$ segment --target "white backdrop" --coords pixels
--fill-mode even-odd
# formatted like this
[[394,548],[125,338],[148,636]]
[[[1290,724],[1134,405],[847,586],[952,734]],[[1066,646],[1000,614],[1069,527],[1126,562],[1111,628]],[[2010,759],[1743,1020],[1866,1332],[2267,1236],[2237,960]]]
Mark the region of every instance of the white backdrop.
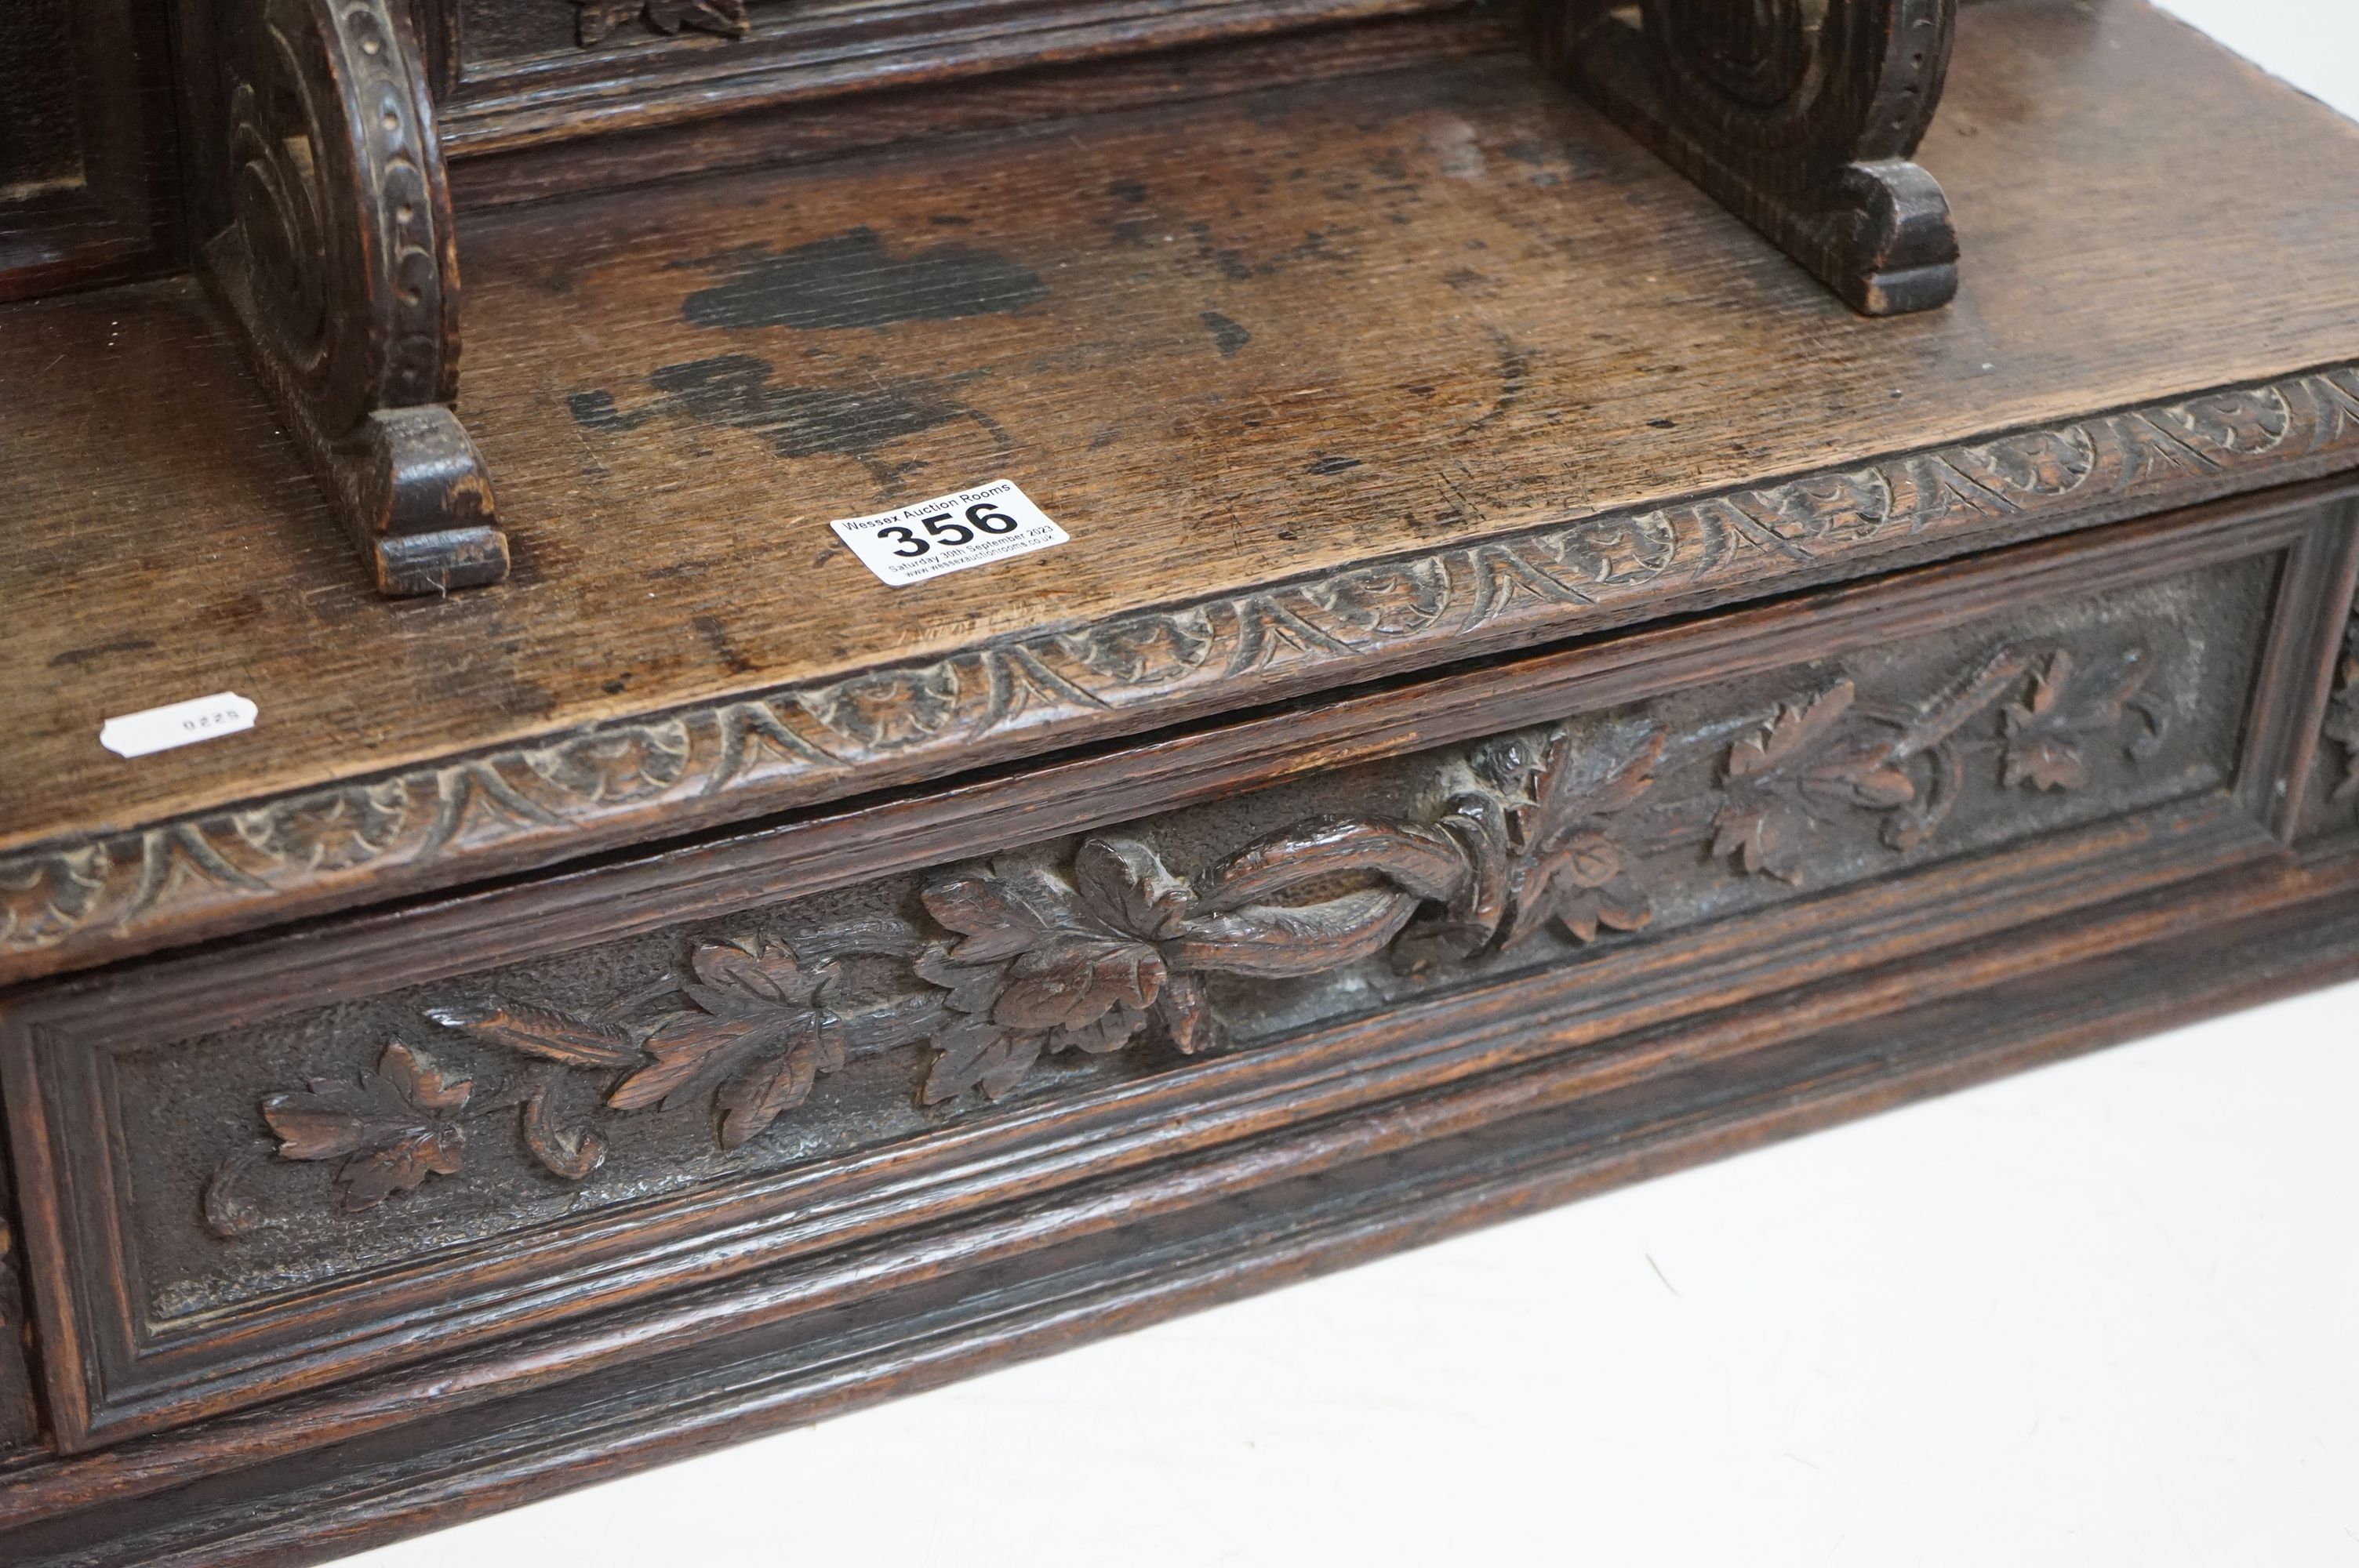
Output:
[[[368,1568],[669,1568],[680,1563],[1144,1567],[1571,1563],[1845,1568],[2302,1568],[2359,1560],[2359,985],[2207,1024],[1841,1129],[939,1391],[473,1523],[353,1560]],[[2169,0],[2167,6],[2311,92],[2359,115],[2359,5],[2353,0]]]

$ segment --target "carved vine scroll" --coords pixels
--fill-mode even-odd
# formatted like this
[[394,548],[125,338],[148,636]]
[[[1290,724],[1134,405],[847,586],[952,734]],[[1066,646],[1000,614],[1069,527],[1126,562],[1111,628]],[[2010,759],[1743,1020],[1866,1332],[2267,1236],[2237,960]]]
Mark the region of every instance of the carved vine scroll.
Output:
[[[436,1026],[519,1062],[490,1093],[442,1068],[411,1042],[385,1042],[375,1062],[260,1102],[279,1161],[332,1162],[342,1207],[363,1209],[462,1167],[474,1119],[509,1116],[530,1156],[555,1177],[581,1182],[606,1159],[605,1117],[702,1106],[720,1150],[746,1146],[853,1060],[924,1048],[913,1089],[920,1105],[1007,1096],[1048,1056],[1122,1052],[1144,1041],[1187,1056],[1224,1048],[1229,1037],[1211,981],[1307,979],[1381,956],[1401,975],[1447,979],[1532,951],[1544,936],[1580,946],[1646,931],[1670,858],[1708,860],[1720,880],[1826,881],[1847,822],[1868,825],[1882,854],[1913,850],[1940,830],[1971,783],[2009,799],[2082,789],[2102,752],[2139,762],[2163,742],[2167,709],[2147,693],[2153,661],[2135,644],[2093,656],[2001,645],[1918,701],[1871,704],[1848,676],[1676,736],[1656,718],[1579,720],[1492,739],[1443,763],[1441,806],[1427,817],[1311,816],[1256,838],[1190,875],[1180,874],[1141,837],[1091,835],[1049,863],[1020,855],[940,871],[921,882],[922,921],[888,916],[693,945],[683,968],[651,988],[583,1006],[460,987],[423,1010]],[[203,1198],[209,1228],[230,1238],[255,1227],[239,1186],[257,1152],[234,1153]],[[1667,791],[1657,779],[1676,761],[1689,784]]]
[[1958,246],[1946,199],[1936,179],[1911,160],[1939,103],[1952,41],[1957,0],[1547,0],[1538,10],[1542,56],[1617,122],[1795,257],[1860,312],[1877,316],[1935,308],[1955,295]]
[[499,580],[508,562],[488,479],[473,442],[449,406],[457,392],[459,285],[452,215],[426,81],[404,9],[389,0],[246,0],[231,38],[227,123],[230,224],[207,248],[213,274],[255,371],[386,594],[429,593]]

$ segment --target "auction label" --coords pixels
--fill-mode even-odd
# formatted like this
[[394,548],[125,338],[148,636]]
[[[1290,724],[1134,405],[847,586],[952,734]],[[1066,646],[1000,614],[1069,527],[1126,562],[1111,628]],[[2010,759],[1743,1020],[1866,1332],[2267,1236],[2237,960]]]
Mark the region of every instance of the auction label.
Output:
[[907,586],[952,572],[1011,558],[1069,542],[1069,535],[1026,496],[1013,481],[1002,480],[875,516],[832,521],[830,526],[875,576],[891,587]]
[[103,748],[127,759],[136,757],[252,729],[259,710],[255,701],[234,693],[224,692],[105,719],[98,737]]

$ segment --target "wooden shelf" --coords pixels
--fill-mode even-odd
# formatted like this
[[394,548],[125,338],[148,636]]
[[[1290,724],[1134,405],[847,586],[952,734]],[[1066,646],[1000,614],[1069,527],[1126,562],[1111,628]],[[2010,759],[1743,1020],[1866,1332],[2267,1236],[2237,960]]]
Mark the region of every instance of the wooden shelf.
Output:
[[[0,542],[15,629],[0,655],[15,760],[0,777],[0,849],[121,832],[635,719],[900,668],[901,706],[867,717],[863,690],[829,687],[851,741],[758,789],[667,802],[675,827],[746,816],[1285,695],[1288,665],[1345,656],[1282,623],[1227,680],[1147,681],[1133,702],[1040,687],[974,730],[940,659],[1169,607],[1203,605],[1564,522],[2272,379],[2359,358],[2359,128],[2284,92],[2142,5],[1969,7],[1946,106],[1922,157],[1951,194],[1970,261],[1956,306],[1918,318],[1860,319],[1738,221],[1521,61],[1494,59],[970,136],[835,163],[478,214],[462,232],[468,296],[462,414],[495,476],[517,562],[511,582],[440,601],[386,603],[371,594],[192,282],[179,279],[13,307],[0,317],[0,398],[18,524]],[[1757,549],[1629,591],[1560,594],[1540,617],[1402,639],[1343,673],[1365,676],[1799,586],[2090,520],[2104,507],[1927,536]],[[1012,477],[1074,535],[1065,548],[907,589],[886,589],[835,543],[827,520]],[[95,744],[105,717],[227,688],[261,705],[252,732],[126,762]],[[418,871],[421,887],[559,858],[605,843],[595,815]],[[2258,481],[2190,466],[2189,496]]]

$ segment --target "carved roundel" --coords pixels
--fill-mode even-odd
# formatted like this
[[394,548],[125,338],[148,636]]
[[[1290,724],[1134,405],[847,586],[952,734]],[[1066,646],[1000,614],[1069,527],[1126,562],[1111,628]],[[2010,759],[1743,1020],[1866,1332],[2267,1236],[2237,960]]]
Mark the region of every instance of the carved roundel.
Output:
[[386,0],[260,0],[245,38],[231,113],[232,208],[249,256],[259,329],[330,430],[348,428],[373,408],[448,401],[456,391],[458,287],[453,228],[430,105],[413,45]]
[[1680,118],[1707,128],[1723,143],[1823,168],[1909,156],[1919,143],[1939,101],[1953,33],[1955,0],[1643,0],[1645,35],[1660,85]]

